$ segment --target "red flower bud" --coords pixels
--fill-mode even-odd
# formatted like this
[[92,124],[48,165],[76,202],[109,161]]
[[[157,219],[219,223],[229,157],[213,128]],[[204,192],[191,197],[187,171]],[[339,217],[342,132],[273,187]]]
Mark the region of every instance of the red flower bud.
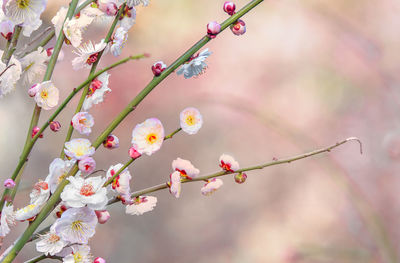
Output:
[[235,13],[235,11],[236,7],[234,3],[230,1],[226,1],[228,2],[225,2],[223,6],[223,10],[230,15],[236,14]]

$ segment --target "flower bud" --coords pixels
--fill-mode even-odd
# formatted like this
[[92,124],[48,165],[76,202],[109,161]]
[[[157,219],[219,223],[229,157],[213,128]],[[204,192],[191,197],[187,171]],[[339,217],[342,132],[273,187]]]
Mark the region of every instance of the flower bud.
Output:
[[86,157],[79,161],[78,166],[78,167],[82,173],[86,174],[90,174],[91,173],[95,170],[96,166],[96,164],[95,160],[91,157]]
[[159,62],[154,63],[152,67],[153,74],[157,77],[157,76],[161,75],[161,74],[167,67],[165,63],[161,61],[157,61]]
[[[35,126],[32,130],[31,138],[32,137],[33,138],[40,130],[41,129],[37,126]],[[40,133],[39,138],[43,138],[43,134],[41,134]]]
[[14,188],[16,184],[15,183],[12,179],[8,178],[10,179],[6,179],[4,182],[4,187],[8,189],[10,189]]
[[236,35],[243,35],[246,31],[246,26],[244,21],[239,19],[239,20],[234,23],[230,26],[231,31]]
[[98,223],[100,224],[104,224],[108,221],[110,217],[110,213],[106,210],[96,210],[95,213],[98,219]]
[[235,175],[234,178],[236,183],[241,184],[245,182],[247,178],[247,174],[243,173],[239,173]]
[[236,7],[234,3],[230,1],[226,1],[223,6],[223,10],[230,15],[236,14],[235,13],[235,11]]
[[[64,53],[61,49],[57,58],[58,63],[59,62],[63,60],[64,58]],[[47,56],[50,58],[51,57],[53,53],[54,47],[52,47],[47,49],[46,48]]]
[[92,262],[95,263],[106,263],[106,260],[100,257],[99,257],[95,258],[96,259]]
[[35,84],[28,89],[28,94],[30,97],[34,97],[38,91],[40,87],[40,85],[36,84]]
[[57,121],[53,121],[51,122],[50,123],[50,129],[54,132],[56,132],[60,130],[61,126],[61,124]]
[[129,154],[132,159],[135,159],[140,157],[142,155],[132,146],[129,150]]
[[119,140],[117,136],[110,134],[112,135],[109,135],[103,143],[103,146],[106,148],[111,149],[118,148],[119,146]]
[[6,20],[0,23],[0,32],[3,37],[7,40],[11,40],[13,33],[14,29],[14,25],[11,21],[7,20]]
[[101,1],[97,1],[98,5],[98,8],[107,15],[110,16],[114,16],[117,14],[118,10],[117,4],[112,1],[106,0],[99,0]]
[[207,24],[207,31],[208,37],[213,38],[211,39],[215,38],[218,33],[220,33],[221,29],[221,25],[217,22],[215,21],[213,21]]

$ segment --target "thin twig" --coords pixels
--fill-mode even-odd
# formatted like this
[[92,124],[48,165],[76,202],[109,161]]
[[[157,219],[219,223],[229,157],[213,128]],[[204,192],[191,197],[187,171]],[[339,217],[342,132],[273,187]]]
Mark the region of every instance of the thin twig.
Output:
[[[212,178],[223,176],[230,174],[236,174],[241,172],[245,172],[254,170],[263,169],[267,167],[287,163],[289,163],[306,158],[326,152],[330,152],[333,149],[348,142],[353,141],[358,141],[360,149],[360,153],[362,154],[362,143],[357,137],[351,137],[327,147],[313,151],[288,158],[279,160],[274,160],[274,161],[259,165],[240,169],[233,172],[222,171],[207,175],[194,178],[192,180],[184,179],[180,182],[185,183],[200,181],[206,181]],[[132,198],[160,190],[168,188],[168,186],[165,182],[161,184],[157,185],[137,191],[132,193]],[[119,201],[119,199],[115,198],[109,201],[108,204],[109,205]]]

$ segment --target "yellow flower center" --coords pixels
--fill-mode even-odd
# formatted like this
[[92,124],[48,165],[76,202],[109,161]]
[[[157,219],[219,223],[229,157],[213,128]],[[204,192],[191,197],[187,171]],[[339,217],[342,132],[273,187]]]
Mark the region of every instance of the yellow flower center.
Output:
[[75,149],[75,154],[79,157],[85,154],[86,152],[86,148],[80,145]]
[[148,142],[148,143],[152,144],[156,142],[158,138],[157,134],[153,133],[149,133],[151,134],[148,134],[146,139]]
[[60,237],[59,236],[55,234],[51,234],[48,240],[50,243],[55,243],[59,241],[60,239]]
[[41,98],[46,99],[48,98],[48,92],[45,88],[44,90],[42,90],[40,94]]
[[196,120],[194,116],[192,115],[190,115],[186,117],[185,121],[187,125],[191,126],[195,124],[196,122]]
[[68,173],[64,173],[61,175],[60,176],[58,179],[58,184],[65,179],[65,178],[67,174]]
[[74,255],[74,259],[75,263],[83,262],[83,258],[81,254],[79,253],[75,253]]
[[78,220],[73,222],[72,223],[71,227],[73,231],[75,231],[83,233],[83,226],[82,221]]
[[16,1],[18,6],[20,9],[24,9],[28,7],[30,2],[30,0],[18,0]]
[[95,194],[94,189],[94,187],[90,184],[85,184],[81,187],[80,194],[86,196],[90,196],[94,194]]

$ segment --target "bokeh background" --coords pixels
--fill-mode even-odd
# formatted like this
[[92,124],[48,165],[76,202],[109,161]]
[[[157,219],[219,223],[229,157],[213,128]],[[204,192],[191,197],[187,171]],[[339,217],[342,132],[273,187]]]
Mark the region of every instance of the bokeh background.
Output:
[[[156,117],[162,121],[168,134],[179,126],[179,112],[187,106],[198,107],[206,123],[197,135],[178,134],[153,156],[140,159],[129,169],[134,176],[132,187],[136,190],[167,181],[172,161],[178,157],[188,159],[205,174],[218,170],[217,161],[222,152],[232,154],[243,167],[297,154],[331,144],[350,136],[356,136],[363,141],[364,154],[360,155],[357,143],[349,143],[327,154],[288,164],[248,173],[246,184],[237,185],[231,176],[224,177],[224,186],[212,196],[206,198],[200,194],[201,183],[184,184],[181,199],[175,199],[166,190],[155,193],[159,202],[154,211],[138,216],[125,215],[122,204],[112,205],[109,210],[112,216],[107,224],[98,226],[96,236],[90,243],[94,255],[106,258],[108,262],[236,262],[240,263],[277,262],[398,262],[400,235],[399,227],[400,205],[399,189],[400,131],[399,49],[400,3],[394,0],[371,1],[321,0],[266,0],[243,18],[247,26],[247,33],[239,37],[226,30],[206,46],[214,53],[207,59],[208,69],[201,77],[187,80],[174,74],[159,85],[114,132],[120,139],[120,148],[110,151],[100,147],[95,156],[98,168],[106,170],[111,165],[128,160],[127,152],[133,127],[147,118]],[[227,16],[222,10],[223,0],[171,1],[152,0],[148,7],[138,7],[137,23],[132,29],[122,56],[144,52],[151,53],[151,58],[131,62],[111,71],[110,86],[113,92],[108,94],[104,103],[92,109],[97,124],[89,138],[93,140],[118,113],[152,78],[151,65],[160,59],[169,64],[204,35],[208,21],[223,21]],[[8,178],[14,169],[23,146],[34,103],[22,88],[0,100],[0,180]],[[48,130],[34,148],[24,175],[23,192],[16,197],[16,207],[23,207],[28,201],[28,194],[34,182],[47,176],[49,163],[59,155],[69,122],[77,102],[76,98],[58,119],[64,128],[56,134]],[[64,47],[65,59],[56,66],[53,81],[61,91],[63,98],[88,75],[88,70],[73,72],[70,61],[74,57],[71,47]],[[67,1],[50,0],[43,16],[45,29],[61,4],[67,5]],[[91,26],[84,38],[99,40],[106,34],[102,26]],[[38,254],[31,243],[21,253],[16,262],[21,262]],[[20,223],[5,241],[4,248],[22,232],[27,223]],[[117,60],[109,54],[101,60],[101,67]],[[52,112],[44,112],[41,118],[42,123]],[[247,0],[235,0],[239,9]]]

